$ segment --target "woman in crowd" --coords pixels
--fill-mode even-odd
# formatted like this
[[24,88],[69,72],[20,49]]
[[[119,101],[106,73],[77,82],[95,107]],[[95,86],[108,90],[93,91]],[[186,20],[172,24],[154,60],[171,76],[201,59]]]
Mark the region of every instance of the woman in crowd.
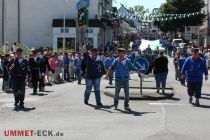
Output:
[[57,82],[56,73],[55,74],[56,68],[56,64],[55,55],[51,55],[51,58],[49,60],[50,67],[52,72],[51,76],[50,80],[51,78],[51,82],[56,83]]
[[167,57],[165,55],[164,57],[164,52],[160,51],[158,56],[154,61],[154,62],[153,66],[155,79],[156,83],[157,93],[159,93],[160,87],[161,84],[162,86],[162,92],[164,95],[165,91],[166,83],[168,72],[168,64],[169,62]]

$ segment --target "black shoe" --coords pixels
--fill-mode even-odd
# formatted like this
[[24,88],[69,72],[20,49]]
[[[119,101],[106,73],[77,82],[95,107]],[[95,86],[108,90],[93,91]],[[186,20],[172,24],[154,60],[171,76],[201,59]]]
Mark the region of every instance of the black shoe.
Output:
[[195,104],[196,106],[200,106],[199,100],[196,100]]
[[25,108],[23,104],[22,103],[19,107],[21,108],[19,109],[24,109]]
[[132,110],[128,107],[130,106],[126,106],[123,108],[127,111],[131,111]]
[[157,90],[156,93],[159,93],[159,90]]
[[15,107],[16,109],[18,107],[18,103],[16,101],[14,105]]
[[84,104],[88,105],[88,101],[84,101]]
[[32,96],[33,95],[37,95],[37,92],[33,92]]
[[118,105],[115,104],[114,107],[115,111],[116,110],[118,109]]
[[97,103],[97,106],[102,106],[104,105],[100,102],[101,103]]
[[39,91],[42,92],[44,91],[44,88],[40,88]]
[[189,103],[192,104],[193,98],[194,97],[189,97]]
[[53,83],[49,82],[45,84],[48,86],[52,86],[52,84]]

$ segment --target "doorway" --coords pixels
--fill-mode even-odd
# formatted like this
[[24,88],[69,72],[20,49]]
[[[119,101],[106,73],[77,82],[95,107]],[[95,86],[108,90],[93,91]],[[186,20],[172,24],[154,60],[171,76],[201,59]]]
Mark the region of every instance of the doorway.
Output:
[[[66,51],[74,51],[75,47],[75,38],[65,38],[65,41]],[[57,46],[58,50],[62,50],[63,48],[63,38],[61,37],[62,38],[57,38]]]

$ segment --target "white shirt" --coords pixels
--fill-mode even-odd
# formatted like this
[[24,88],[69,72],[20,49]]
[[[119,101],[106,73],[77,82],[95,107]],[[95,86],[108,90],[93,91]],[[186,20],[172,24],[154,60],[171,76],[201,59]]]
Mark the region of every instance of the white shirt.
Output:
[[20,65],[23,61],[23,58],[19,58],[18,61]]
[[38,56],[34,57],[34,61],[36,62],[37,61],[37,57]]

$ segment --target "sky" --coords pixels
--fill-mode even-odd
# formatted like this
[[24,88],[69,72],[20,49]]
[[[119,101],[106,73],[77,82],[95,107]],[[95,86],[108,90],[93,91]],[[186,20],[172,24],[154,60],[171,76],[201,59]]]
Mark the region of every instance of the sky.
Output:
[[154,8],[159,8],[162,3],[166,2],[166,0],[116,0],[117,2],[117,4],[114,0],[113,3],[113,5],[118,7],[119,9],[120,5],[120,2],[122,5],[123,3],[125,7],[126,5],[126,8],[132,7],[136,5],[142,5],[146,8],[144,9],[149,8],[151,10]]

